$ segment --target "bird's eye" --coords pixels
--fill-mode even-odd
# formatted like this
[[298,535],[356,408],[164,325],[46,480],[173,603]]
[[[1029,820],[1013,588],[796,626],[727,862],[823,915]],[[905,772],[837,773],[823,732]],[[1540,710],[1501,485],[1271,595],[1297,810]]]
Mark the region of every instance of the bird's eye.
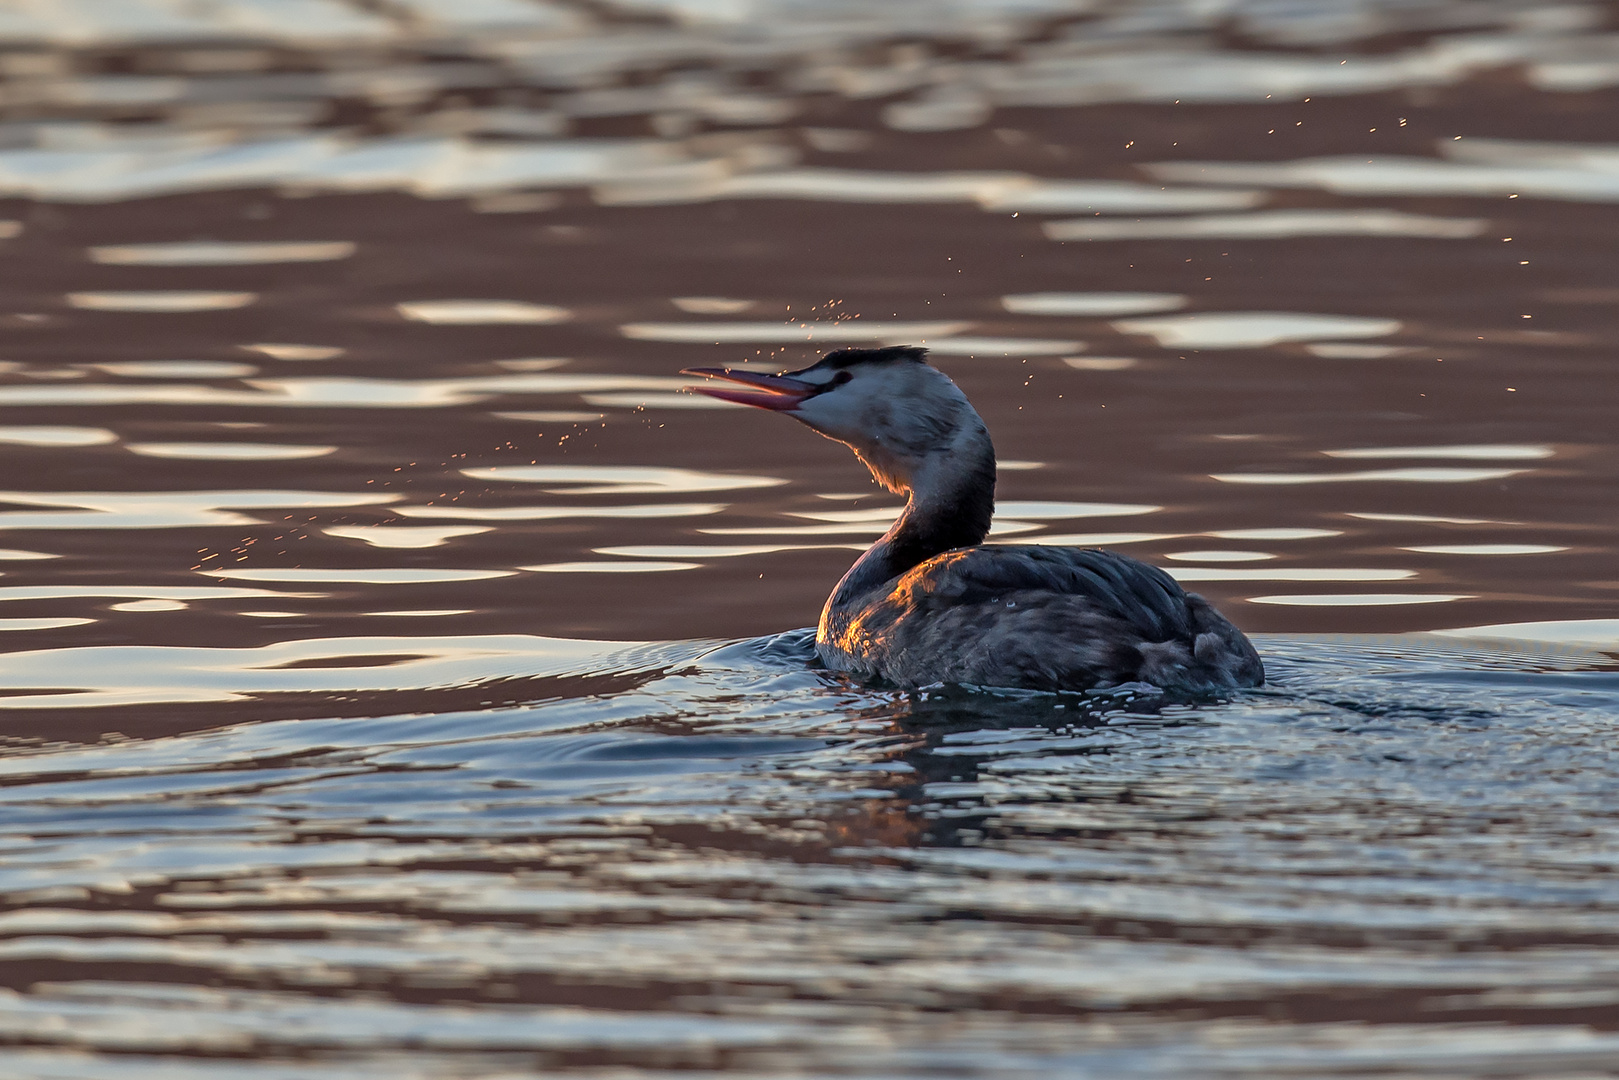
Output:
[[852,373],[846,370],[837,373],[829,385],[834,386],[840,386],[849,382],[853,379]]

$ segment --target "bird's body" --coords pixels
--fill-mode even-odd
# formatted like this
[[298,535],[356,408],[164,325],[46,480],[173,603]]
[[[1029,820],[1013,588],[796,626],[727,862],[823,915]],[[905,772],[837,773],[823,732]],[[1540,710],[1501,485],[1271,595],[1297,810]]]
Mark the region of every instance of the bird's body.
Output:
[[1102,550],[1022,545],[958,548],[930,558],[878,589],[824,612],[816,648],[827,666],[913,688],[940,682],[1062,691],[1142,681],[1169,689],[1210,689],[1257,685],[1264,679],[1259,658],[1245,638],[1200,596],[1186,593],[1163,571],[1119,554]]
[[944,683],[1051,690],[1077,690],[1140,681],[1171,689],[1200,691],[1260,685],[1264,678],[1262,663],[1249,641],[1202,598],[1185,592],[1163,571],[1114,552],[1038,545],[983,545],[993,511],[995,455],[984,423],[951,380],[924,362],[920,348],[836,351],[811,367],[779,377],[708,368],[693,371],[752,389],[704,388],[712,396],[785,413],[853,449],[880,483],[909,497],[895,525],[847,572],[825,604],[817,633],[817,651],[827,666],[908,688]]

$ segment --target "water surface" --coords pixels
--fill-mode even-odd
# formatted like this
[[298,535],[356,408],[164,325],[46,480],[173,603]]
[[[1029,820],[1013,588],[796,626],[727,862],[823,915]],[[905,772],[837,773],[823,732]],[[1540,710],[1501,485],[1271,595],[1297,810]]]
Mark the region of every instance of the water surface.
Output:
[[[233,2],[34,5],[0,12],[0,456],[0,792],[0,1070],[19,1077],[956,1076],[1602,1076],[1619,1071],[1612,727],[1619,718],[1612,495],[1619,472],[1611,258],[1619,227],[1619,13],[1608,3],[925,2]],[[922,343],[984,413],[1001,457],[995,541],[1111,546],[1163,566],[1256,635],[1272,685],[1225,701],[1167,700],[1144,688],[1065,696],[860,687],[816,669],[807,633],[831,584],[898,510],[846,451],[778,418],[688,394],[687,365],[799,366],[831,346]]]

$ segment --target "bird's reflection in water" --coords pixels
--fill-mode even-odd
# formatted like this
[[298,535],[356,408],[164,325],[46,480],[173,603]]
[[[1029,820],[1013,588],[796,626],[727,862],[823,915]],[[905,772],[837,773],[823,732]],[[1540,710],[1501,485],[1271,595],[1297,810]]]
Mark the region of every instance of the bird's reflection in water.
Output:
[[[1145,683],[1100,690],[1058,693],[945,686],[901,693],[858,713],[858,729],[869,738],[893,743],[872,773],[870,787],[883,789],[887,796],[856,802],[826,824],[833,847],[940,848],[978,846],[1013,839],[1027,831],[1007,813],[1039,803],[1080,804],[1098,802],[1117,805],[1152,801],[1135,769],[1127,779],[1109,770],[1107,760],[1117,749],[1140,742],[1128,732],[1148,728],[1158,732],[1208,724],[1207,711],[1226,700],[1164,691]],[[1017,783],[996,765],[1017,760]],[[1040,782],[1028,782],[1031,769],[1039,774]],[[846,677],[827,672],[827,678],[840,681]]]

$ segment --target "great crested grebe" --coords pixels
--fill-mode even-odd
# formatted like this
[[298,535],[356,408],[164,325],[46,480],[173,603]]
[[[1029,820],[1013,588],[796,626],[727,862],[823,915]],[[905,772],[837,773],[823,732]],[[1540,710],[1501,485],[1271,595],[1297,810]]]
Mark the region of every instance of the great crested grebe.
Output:
[[899,519],[846,573],[823,607],[817,634],[817,652],[827,666],[911,688],[943,683],[1076,691],[1143,680],[1164,689],[1201,691],[1262,685],[1264,668],[1250,641],[1200,596],[1186,593],[1163,571],[1112,551],[1036,545],[982,545],[994,513],[995,453],[984,422],[952,380],[926,362],[922,347],[834,350],[812,366],[776,376],[723,368],[693,368],[684,373],[732,383],[695,388],[711,397],[783,413],[852,449],[882,486],[908,498]]

